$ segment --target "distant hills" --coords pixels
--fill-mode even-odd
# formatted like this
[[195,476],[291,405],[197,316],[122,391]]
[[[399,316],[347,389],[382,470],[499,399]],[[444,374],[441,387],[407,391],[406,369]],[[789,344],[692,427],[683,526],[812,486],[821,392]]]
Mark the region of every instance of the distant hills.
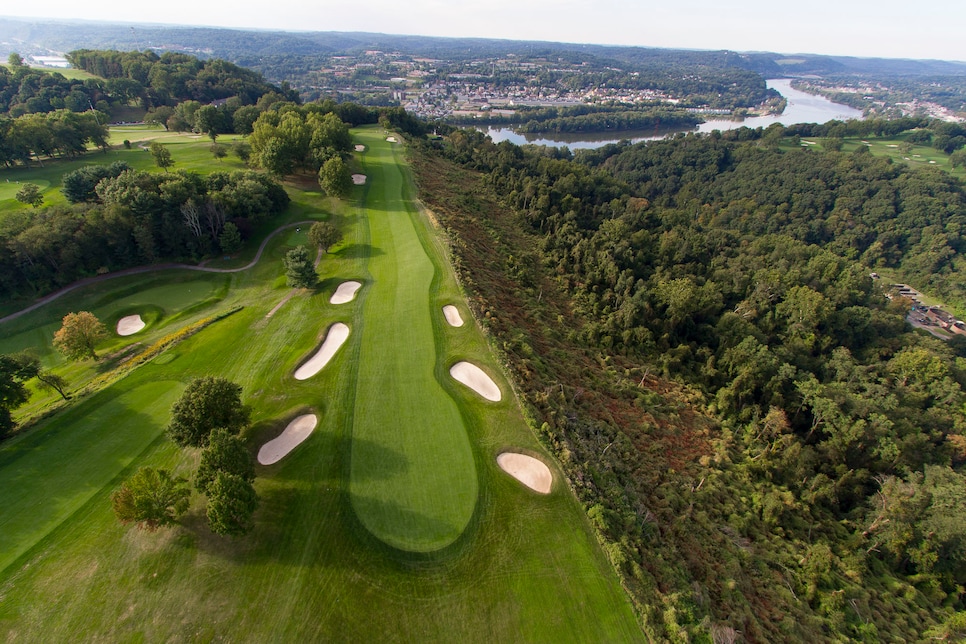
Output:
[[455,60],[492,56],[553,54],[571,61],[583,58],[637,65],[669,63],[743,68],[770,77],[794,75],[881,74],[911,76],[966,76],[966,62],[872,58],[764,52],[706,51],[470,38],[448,38],[351,32],[295,32],[247,30],[146,24],[40,20],[21,18],[0,18],[0,55],[5,59],[13,50],[25,56],[62,53],[81,48],[130,50],[150,48],[161,51],[182,51],[199,56],[218,57],[258,69],[271,78],[270,68],[283,59],[326,57],[338,54],[354,55],[370,50],[393,51],[408,55]]

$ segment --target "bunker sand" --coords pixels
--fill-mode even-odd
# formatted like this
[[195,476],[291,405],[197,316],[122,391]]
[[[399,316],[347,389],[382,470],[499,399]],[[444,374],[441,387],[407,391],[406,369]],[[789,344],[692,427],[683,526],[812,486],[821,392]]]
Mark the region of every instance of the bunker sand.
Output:
[[531,489],[542,494],[548,494],[552,486],[552,475],[547,465],[534,457],[518,453],[505,452],[498,455],[497,462],[500,468]]
[[146,325],[138,313],[136,314],[123,317],[117,321],[116,333],[121,336],[128,336],[136,333],[144,329]]
[[315,355],[296,370],[294,376],[298,380],[305,380],[317,374],[331,359],[349,336],[349,327],[342,323],[335,323],[330,328],[323,343]]
[[466,386],[484,398],[494,402],[499,402],[502,398],[502,394],[499,388],[491,378],[479,367],[471,363],[463,361],[455,363],[450,369],[450,373],[453,378]]
[[447,305],[443,307],[443,314],[448,324],[453,327],[461,327],[464,323],[458,309],[452,305]]
[[260,448],[257,458],[259,463],[263,465],[270,465],[278,462],[311,435],[318,423],[318,417],[314,414],[305,414],[297,417],[290,422],[279,436],[267,442]]
[[348,281],[341,283],[330,299],[330,303],[335,305],[347,303],[353,300],[358,290],[363,285],[357,281]]

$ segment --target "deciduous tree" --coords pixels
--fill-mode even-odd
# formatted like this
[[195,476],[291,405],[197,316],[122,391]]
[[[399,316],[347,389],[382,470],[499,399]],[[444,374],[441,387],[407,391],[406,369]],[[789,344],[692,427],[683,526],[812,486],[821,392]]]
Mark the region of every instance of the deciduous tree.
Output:
[[160,527],[173,524],[188,509],[190,493],[186,478],[172,476],[167,470],[144,467],[112,494],[111,501],[116,516],[124,524],[134,522],[141,528],[153,531]]
[[310,228],[308,235],[311,242],[323,251],[327,253],[329,248],[338,242],[341,238],[341,234],[338,228],[330,222],[316,222]]
[[223,428],[217,428],[210,433],[208,446],[202,451],[199,466],[195,476],[195,486],[198,491],[204,494],[210,494],[211,488],[219,472],[234,475],[250,483],[254,481],[255,475],[254,463],[251,454],[242,439]]
[[194,379],[189,383],[181,397],[172,407],[172,417],[167,429],[168,434],[180,447],[193,446],[200,447],[208,444],[210,433],[216,428],[223,428],[232,433],[236,433],[249,422],[250,410],[241,401],[241,386],[220,377],[207,376]]
[[74,313],[68,313],[63,319],[61,328],[54,334],[53,343],[54,347],[70,360],[81,360],[87,358],[96,359],[97,355],[94,348],[97,342],[108,335],[107,329],[101,321],[91,313],[86,311]]
[[6,435],[15,425],[13,421],[11,412],[18,407],[26,403],[29,398],[29,392],[25,385],[26,381],[38,374],[39,362],[35,360],[31,360],[24,354],[16,354],[12,355],[0,355],[0,438]]
[[258,497],[251,483],[240,476],[219,471],[209,487],[207,514],[210,528],[214,533],[227,536],[241,536],[251,531],[254,526],[253,515],[258,505]]
[[346,196],[351,188],[352,184],[352,178],[348,167],[342,159],[338,156],[334,156],[325,161],[319,172],[319,182],[321,187],[328,195],[339,198]]
[[173,159],[169,150],[158,141],[152,141],[149,148],[157,166],[161,168],[167,172],[169,167],[171,167],[174,163]]
[[29,183],[25,183],[15,195],[16,200],[27,205],[37,208],[43,203],[43,196],[40,187],[35,184]]

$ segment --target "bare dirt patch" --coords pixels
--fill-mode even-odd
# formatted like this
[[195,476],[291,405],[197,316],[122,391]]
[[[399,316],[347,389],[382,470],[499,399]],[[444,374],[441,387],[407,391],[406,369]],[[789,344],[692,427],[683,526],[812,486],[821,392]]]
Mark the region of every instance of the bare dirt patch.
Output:
[[498,455],[497,462],[500,468],[534,491],[543,494],[548,494],[552,488],[553,477],[547,465],[541,461],[533,457],[518,453],[505,452]]
[[464,323],[458,309],[452,305],[445,305],[442,310],[445,318],[448,324],[453,327],[461,327]]
[[305,414],[297,417],[290,422],[279,436],[267,442],[260,448],[257,458],[259,463],[263,465],[270,465],[276,463],[289,453],[297,446],[306,440],[314,430],[319,420],[315,414]]
[[116,333],[121,336],[127,336],[135,334],[145,328],[146,324],[138,314],[123,317],[117,321]]
[[335,305],[347,303],[353,300],[357,292],[362,285],[359,281],[346,281],[339,285],[335,292],[330,299],[330,303]]
[[468,362],[463,361],[455,363],[450,369],[450,374],[454,379],[468,387],[481,396],[486,399],[495,402],[502,400],[502,394],[499,388],[496,384],[480,367]]
[[342,323],[335,323],[330,328],[323,343],[317,352],[306,362],[295,371],[294,377],[298,380],[305,380],[317,374],[331,359],[349,336],[349,327]]

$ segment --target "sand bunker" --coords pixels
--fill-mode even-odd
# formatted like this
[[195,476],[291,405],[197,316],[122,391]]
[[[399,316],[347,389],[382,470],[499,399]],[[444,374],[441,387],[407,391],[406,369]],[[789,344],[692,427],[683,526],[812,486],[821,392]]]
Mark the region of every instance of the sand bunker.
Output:
[[505,452],[498,455],[497,462],[500,468],[531,489],[542,494],[546,494],[550,492],[552,484],[552,475],[547,465],[535,458],[522,454],[509,452]]
[[398,141],[396,137],[392,136],[388,136],[386,139],[386,141],[393,143],[397,143]]
[[348,281],[339,285],[337,289],[330,299],[331,304],[343,304],[353,300],[357,291],[363,285],[357,281]]
[[324,367],[346,340],[349,334],[349,327],[342,323],[335,323],[330,328],[322,345],[316,353],[309,360],[296,370],[294,377],[298,380],[305,380],[315,375]]
[[488,400],[496,402],[500,401],[502,397],[501,391],[492,379],[481,369],[476,365],[466,362],[458,362],[451,367],[450,373],[453,378]]
[[366,150],[366,146],[361,144],[356,144],[354,147],[355,151],[359,152],[363,152]]
[[118,335],[123,336],[128,336],[138,332],[145,328],[146,324],[142,319],[139,314],[126,316],[118,320],[116,330]]
[[261,447],[257,456],[258,462],[263,465],[270,465],[279,461],[297,446],[306,440],[316,427],[318,420],[317,416],[313,414],[307,414],[294,418],[279,436],[267,442]]
[[460,327],[464,324],[458,309],[452,305],[447,305],[443,307],[443,313],[446,320],[450,326],[456,327]]
[[352,180],[354,185],[363,185],[366,181],[366,175],[360,174],[352,174]]

